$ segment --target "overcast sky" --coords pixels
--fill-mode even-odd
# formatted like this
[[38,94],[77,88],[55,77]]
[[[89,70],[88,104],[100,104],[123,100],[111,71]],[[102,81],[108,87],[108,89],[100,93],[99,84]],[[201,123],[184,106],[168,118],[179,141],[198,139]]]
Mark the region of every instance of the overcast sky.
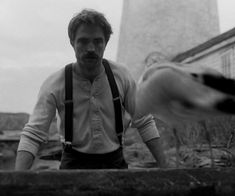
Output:
[[[73,14],[84,8],[92,8],[103,12],[112,25],[114,33],[111,38],[105,53],[105,57],[110,59],[115,60],[116,56],[120,22],[122,5],[122,0],[0,0],[0,25],[1,29],[0,34],[0,91],[0,112],[31,112],[40,86],[43,81],[49,74],[62,67],[67,63],[75,60],[73,51],[69,43],[67,32],[67,25]],[[218,0],[219,17],[221,33],[235,27],[235,0]]]

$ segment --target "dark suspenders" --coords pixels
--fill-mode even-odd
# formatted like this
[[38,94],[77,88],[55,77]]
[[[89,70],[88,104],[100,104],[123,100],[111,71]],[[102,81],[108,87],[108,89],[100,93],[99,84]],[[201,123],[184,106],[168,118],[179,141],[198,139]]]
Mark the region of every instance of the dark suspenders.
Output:
[[[72,68],[72,64],[68,64],[65,68],[65,145],[71,147],[73,135],[73,95]],[[103,58],[103,63],[105,70],[109,83],[111,90],[113,98],[114,109],[115,113],[115,125],[117,136],[121,146],[122,146],[122,135],[123,131],[122,112],[122,106],[117,85],[112,71],[107,60]]]
[[122,114],[122,110],[121,106],[122,106],[120,97],[117,85],[112,71],[107,60],[105,59],[103,59],[103,63],[107,76],[111,90],[113,98],[114,109],[115,113],[115,125],[116,131],[119,141],[122,147],[122,137],[123,129]]
[[65,68],[65,143],[67,146],[71,146],[72,142],[73,134],[73,79],[72,68],[72,64],[68,64]]

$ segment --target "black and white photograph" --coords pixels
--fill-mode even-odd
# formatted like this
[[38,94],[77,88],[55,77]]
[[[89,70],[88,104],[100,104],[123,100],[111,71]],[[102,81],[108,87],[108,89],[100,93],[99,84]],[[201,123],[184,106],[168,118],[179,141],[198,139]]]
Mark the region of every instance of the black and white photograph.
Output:
[[171,195],[179,196],[206,195],[235,196],[235,0],[229,0],[9,0],[0,0],[0,159],[0,196],[50,195],[54,196],[95,195]]

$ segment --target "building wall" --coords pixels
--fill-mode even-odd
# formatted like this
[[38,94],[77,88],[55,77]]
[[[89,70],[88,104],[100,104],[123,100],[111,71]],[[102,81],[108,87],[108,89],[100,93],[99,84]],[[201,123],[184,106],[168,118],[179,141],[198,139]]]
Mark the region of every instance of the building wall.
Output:
[[[203,57],[192,59],[194,58],[189,58],[184,60],[183,63],[187,63],[193,66],[200,66],[198,65],[210,67],[220,72],[227,77],[231,78],[235,78],[235,43],[233,44],[229,44],[226,46],[206,55],[202,56]],[[224,65],[223,58],[225,58],[228,60],[225,62],[229,63],[230,67],[227,73],[223,67]],[[204,51],[205,53],[207,52],[205,51]]]
[[[221,61],[221,57],[219,53],[214,53],[212,54],[211,54],[203,58],[197,60],[190,63],[188,64],[195,66],[204,66],[212,68],[222,73]],[[186,60],[185,63],[187,62]]]
[[158,0],[123,0],[123,9],[119,41],[117,60],[118,62],[123,63],[130,69],[135,79],[138,79],[144,68],[144,60],[149,53],[154,52],[162,53],[164,55],[170,58],[178,54],[198,45],[219,34],[219,27],[217,5],[217,0]]
[[235,78],[235,43],[232,48],[232,71],[231,69],[232,73],[232,78]]

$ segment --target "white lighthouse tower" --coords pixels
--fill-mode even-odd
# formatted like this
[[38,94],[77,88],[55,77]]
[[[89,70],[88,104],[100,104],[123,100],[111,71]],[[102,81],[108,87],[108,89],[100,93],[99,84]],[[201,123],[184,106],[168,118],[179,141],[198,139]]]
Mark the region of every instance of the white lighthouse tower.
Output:
[[219,25],[217,4],[217,0],[123,0],[123,11],[122,16],[118,50],[117,61],[125,64],[131,71],[135,79],[137,79],[143,71],[145,58],[151,53],[165,56],[169,59],[178,54],[198,45],[219,34]]

